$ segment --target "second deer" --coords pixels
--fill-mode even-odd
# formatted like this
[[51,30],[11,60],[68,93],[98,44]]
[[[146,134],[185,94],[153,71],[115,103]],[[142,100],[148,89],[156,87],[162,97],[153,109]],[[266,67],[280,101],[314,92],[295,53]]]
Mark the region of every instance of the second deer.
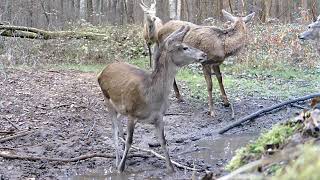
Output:
[[308,25],[308,30],[305,31],[301,33],[298,37],[299,39],[304,40],[316,40],[317,42],[317,47],[318,45],[317,50],[320,55],[319,39],[320,41],[320,15],[318,16],[316,21]]
[[[212,84],[211,71],[213,71],[217,78],[222,96],[223,100],[225,106],[229,106],[230,104],[225,91],[220,70],[220,65],[224,62],[225,58],[235,54],[243,47],[247,44],[247,29],[246,24],[253,18],[255,14],[254,12],[244,17],[236,17],[222,9],[223,16],[232,22],[231,28],[225,29],[221,29],[214,26],[201,26],[193,24],[189,22],[174,20],[168,22],[162,26],[158,33],[158,38],[157,38],[159,42],[163,41],[166,37],[174,31],[182,26],[187,25],[191,27],[191,29],[188,33],[184,39],[184,43],[190,45],[199,49],[208,54],[208,64],[202,64],[202,68],[203,72],[207,85],[208,96],[209,112],[210,116],[215,116],[215,114],[212,96]],[[174,89],[178,89],[178,87],[174,87]]]
[[[168,98],[173,81],[179,67],[197,62],[204,63],[207,59],[207,55],[200,50],[191,47],[183,43],[182,40],[191,27],[182,27],[171,34],[160,44],[155,56],[155,67],[152,73],[148,72],[126,63],[114,63],[109,65],[102,71],[98,77],[98,81],[106,102],[107,108],[112,117],[112,128],[116,153],[116,163],[119,173],[124,170],[127,155],[132,143],[134,129],[136,122],[145,123],[150,123],[155,125],[157,135],[166,158],[166,166],[170,171],[174,171],[166,145],[164,133],[164,126],[163,117],[165,112],[168,107]],[[123,155],[119,164],[119,144],[118,139],[119,135],[123,137],[122,125],[119,119],[120,115],[128,116],[127,129],[127,136]]]

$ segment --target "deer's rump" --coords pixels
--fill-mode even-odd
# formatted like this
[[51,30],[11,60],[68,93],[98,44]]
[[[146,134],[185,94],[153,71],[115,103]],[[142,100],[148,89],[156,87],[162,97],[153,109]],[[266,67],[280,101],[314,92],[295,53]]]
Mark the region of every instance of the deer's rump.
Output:
[[109,65],[102,71],[98,77],[98,81],[103,92],[106,97],[111,103],[114,107],[118,107],[117,109],[121,114],[125,115],[129,113],[139,112],[140,110],[136,108],[138,107],[141,109],[147,108],[144,96],[145,96],[144,88],[139,86],[144,83],[141,83],[141,81],[146,81],[146,77],[148,77],[148,72],[142,70],[132,65],[125,63],[114,63]]

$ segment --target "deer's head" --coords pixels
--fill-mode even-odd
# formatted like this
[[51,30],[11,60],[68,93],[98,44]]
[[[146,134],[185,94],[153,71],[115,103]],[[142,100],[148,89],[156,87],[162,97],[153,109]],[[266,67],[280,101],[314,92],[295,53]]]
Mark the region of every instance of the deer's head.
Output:
[[250,22],[254,17],[255,16],[255,12],[252,13],[244,17],[238,17],[234,16],[228,12],[224,10],[222,10],[222,12],[223,16],[233,24],[232,27],[235,27],[242,28],[242,30],[246,30],[246,23]]
[[194,63],[198,62],[203,63],[207,61],[207,54],[200,50],[187,45],[188,44],[182,43],[183,39],[187,33],[190,29],[190,27],[188,26],[182,26],[182,27],[171,34],[163,41],[163,49],[167,54],[167,56],[172,57],[171,59],[174,64],[179,67],[193,63]]
[[298,37],[299,39],[304,40],[319,40],[320,38],[320,33],[319,35],[320,29],[320,15],[319,15],[316,21],[308,25],[308,30],[305,31],[301,33]]

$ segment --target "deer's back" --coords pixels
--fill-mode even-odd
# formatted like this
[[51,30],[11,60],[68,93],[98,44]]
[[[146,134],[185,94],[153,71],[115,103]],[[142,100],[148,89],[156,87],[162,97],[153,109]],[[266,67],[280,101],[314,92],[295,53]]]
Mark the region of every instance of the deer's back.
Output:
[[149,77],[149,73],[129,64],[125,63],[112,63],[103,70],[98,77],[98,81],[101,88],[107,100],[109,100],[117,111],[122,114],[125,115],[139,116],[140,112],[147,108],[145,94],[145,85]]
[[225,56],[223,41],[221,38],[221,34],[220,34],[213,29],[207,26],[199,26],[189,22],[183,21],[172,20],[163,25],[158,34],[158,38],[160,42],[164,41],[166,37],[168,37],[170,34],[184,25],[188,25],[192,28],[191,29],[184,38],[183,42],[191,46],[199,49],[208,54],[208,59],[215,61],[215,63],[222,63]]

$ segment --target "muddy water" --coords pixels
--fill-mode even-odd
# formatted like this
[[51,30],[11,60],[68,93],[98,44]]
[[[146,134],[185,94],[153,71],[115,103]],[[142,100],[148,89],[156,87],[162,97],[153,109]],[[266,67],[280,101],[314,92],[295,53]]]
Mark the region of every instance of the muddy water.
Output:
[[[259,133],[252,134],[232,135],[215,136],[215,138],[210,138],[199,140],[188,146],[184,151],[174,155],[179,158],[194,159],[201,161],[205,164],[207,164],[209,170],[214,170],[213,168],[225,165],[227,161],[229,161],[234,154],[237,149],[244,146],[250,142],[258,137]],[[121,174],[116,173],[115,169],[103,170],[105,169],[96,170],[79,175],[67,178],[71,180],[81,180],[92,179],[97,180],[108,179],[113,180],[136,179],[154,178],[156,177],[152,177],[152,174],[159,172],[159,169],[150,166],[141,171],[138,170],[134,172],[128,170]],[[178,175],[173,174],[170,179],[178,178]],[[156,178],[162,177],[157,176]],[[165,177],[168,178],[168,176]]]
[[235,151],[241,147],[245,146],[247,144],[252,140],[256,139],[260,133],[256,133],[254,134],[231,135],[227,135],[219,136],[210,139],[210,138],[202,140],[195,142],[194,147],[197,151],[192,152],[189,154],[192,158],[196,159],[203,160],[204,163],[210,165],[214,168],[214,165],[222,165],[229,161],[235,153]]

